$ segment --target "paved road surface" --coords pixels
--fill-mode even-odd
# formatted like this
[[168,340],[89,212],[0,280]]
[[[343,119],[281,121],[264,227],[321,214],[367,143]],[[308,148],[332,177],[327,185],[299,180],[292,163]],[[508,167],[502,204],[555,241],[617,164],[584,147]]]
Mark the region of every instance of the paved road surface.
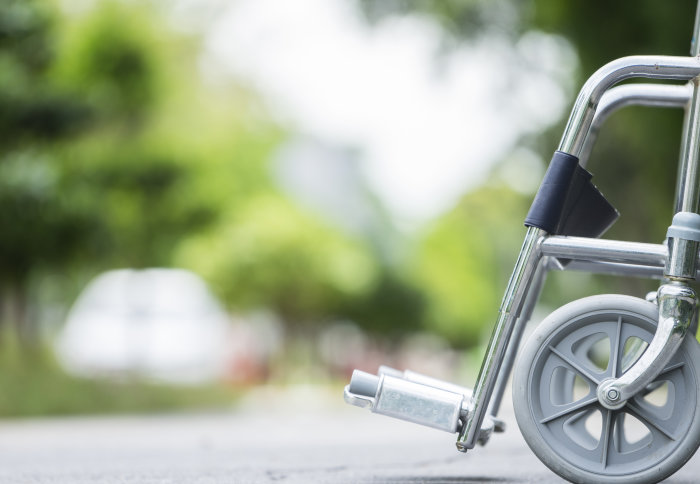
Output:
[[[452,435],[375,415],[361,409],[341,404],[341,394],[310,388],[298,387],[291,391],[259,390],[229,411],[212,414],[153,416],[93,417],[0,421],[0,483],[33,483],[70,484],[95,483],[144,484],[277,483],[286,484],[309,483],[474,483],[489,482],[532,483],[563,482],[547,470],[526,447],[510,414],[505,415],[510,427],[505,434],[496,435],[488,445],[464,456],[455,450]],[[697,482],[700,474],[700,457],[696,457],[668,482],[687,483]]]

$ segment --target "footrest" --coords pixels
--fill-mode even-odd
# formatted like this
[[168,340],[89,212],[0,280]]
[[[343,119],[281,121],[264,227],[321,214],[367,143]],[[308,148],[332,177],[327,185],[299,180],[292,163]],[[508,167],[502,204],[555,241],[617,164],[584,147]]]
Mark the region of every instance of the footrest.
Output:
[[[350,383],[345,389],[344,396],[347,403],[371,410],[373,412],[454,433],[459,431],[464,420],[470,412],[472,391],[467,388],[437,379],[408,370],[402,371],[382,365],[377,375],[355,370]],[[506,426],[502,420],[489,416],[484,419],[478,441],[483,446],[494,432],[503,432]]]
[[350,383],[345,389],[345,399],[347,403],[369,409],[373,412],[454,433],[458,431],[461,424],[460,417],[467,412],[468,399],[465,395],[384,374],[375,375],[355,370]]

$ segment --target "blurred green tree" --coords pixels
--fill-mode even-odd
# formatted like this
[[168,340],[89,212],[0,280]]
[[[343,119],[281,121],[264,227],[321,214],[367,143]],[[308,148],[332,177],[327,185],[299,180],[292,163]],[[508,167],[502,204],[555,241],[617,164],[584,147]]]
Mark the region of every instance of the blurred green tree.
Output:
[[494,176],[491,181],[464,196],[456,207],[438,219],[421,238],[415,258],[412,272],[414,284],[425,292],[427,301],[426,323],[428,328],[446,337],[454,346],[467,347],[478,343],[484,336],[484,329],[495,316],[506,281],[516,257],[523,231],[520,222],[524,216],[527,198],[513,191]]
[[[253,93],[230,82],[206,81],[198,68],[199,38],[174,32],[165,24],[156,2],[134,2],[101,1],[77,11],[49,11],[36,18],[46,44],[52,46],[51,55],[33,75],[53,92],[61,93],[66,116],[73,116],[39,144],[34,138],[14,136],[1,166],[9,175],[3,179],[9,187],[25,180],[24,192],[48,200],[35,210],[37,221],[30,223],[31,205],[23,199],[0,207],[0,224],[18,229],[16,239],[4,239],[15,251],[6,251],[8,263],[16,263],[11,289],[26,296],[34,280],[46,280],[46,274],[64,282],[69,274],[78,279],[76,290],[92,275],[108,268],[183,265],[204,275],[232,310],[273,309],[293,328],[304,329],[332,319],[352,318],[376,333],[419,326],[423,315],[420,295],[389,267],[378,263],[378,256],[366,241],[358,240],[296,206],[279,192],[269,173],[268,160],[287,134],[270,120]],[[28,82],[23,86],[8,85],[34,95],[37,88]],[[8,116],[17,114],[16,106],[8,106]],[[37,13],[46,5],[35,0]],[[8,187],[0,197],[12,193]]]
[[238,310],[265,308],[272,309],[293,329],[303,329],[333,317],[340,317],[339,309],[370,293],[377,277],[377,264],[366,245],[360,241],[354,241],[296,207],[288,200],[273,193],[263,193],[249,199],[245,207],[232,211],[221,219],[222,225],[182,243],[177,260],[181,266],[192,268],[207,278],[227,303]]
[[[85,245],[81,262],[98,267],[167,265],[173,244],[190,231],[204,226],[214,218],[216,208],[195,195],[193,188],[197,168],[190,153],[186,153],[178,125],[164,130],[159,125],[171,100],[196,88],[195,81],[187,71],[194,62],[193,52],[184,48],[186,41],[161,24],[150,3],[134,5],[116,2],[100,2],[82,16],[64,20],[59,56],[52,69],[53,80],[65,89],[80,95],[96,115],[89,135],[56,150],[64,162],[63,190],[98,217],[99,222]],[[181,59],[174,59],[175,51],[181,52]],[[171,75],[181,75],[174,81]]]
[[0,323],[15,322],[23,342],[34,339],[35,329],[27,315],[27,298],[28,282],[33,271],[44,267],[62,268],[79,249],[83,237],[92,225],[92,216],[67,202],[59,191],[61,166],[51,151],[51,147],[84,131],[92,116],[91,110],[81,99],[58,88],[50,81],[49,70],[53,61],[51,12],[45,6],[33,0],[0,3],[0,224],[2,231],[0,242]]
[[152,3],[100,2],[75,14],[52,9],[47,2],[5,2],[0,8],[0,140],[0,223],[4,231],[0,243],[0,293],[2,322],[15,321],[25,342],[36,340],[36,317],[27,313],[33,281],[44,281],[47,274],[81,274],[80,281],[110,267],[169,265],[175,246],[189,234],[214,223],[223,207],[241,202],[252,193],[270,184],[266,164],[270,152],[281,139],[281,131],[265,118],[249,92],[229,84],[213,88],[204,85],[196,67],[197,39],[173,32],[161,19]]

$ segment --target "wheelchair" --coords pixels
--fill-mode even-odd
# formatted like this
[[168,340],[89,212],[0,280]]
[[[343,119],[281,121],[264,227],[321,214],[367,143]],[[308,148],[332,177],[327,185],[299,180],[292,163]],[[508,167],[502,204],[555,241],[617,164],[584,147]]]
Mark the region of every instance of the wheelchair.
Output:
[[[456,446],[461,453],[487,443],[493,433],[503,432],[504,424],[498,415],[506,386],[512,374],[513,405],[518,426],[529,447],[544,464],[567,481],[585,483],[644,483],[661,481],[682,467],[700,446],[700,345],[696,339],[698,298],[691,284],[699,277],[698,254],[700,235],[700,92],[699,2],[690,57],[643,55],[620,58],[603,66],[586,81],[577,97],[561,139],[526,218],[526,234],[498,312],[498,316],[473,390],[407,370],[381,367],[376,375],[356,370],[344,393],[346,402],[383,414],[457,434]],[[592,182],[586,165],[599,129],[611,113],[628,104],[685,109],[674,212],[663,244],[600,239],[619,214]],[[578,271],[660,279],[659,289],[643,298],[614,294],[591,296],[566,304],[545,318],[522,345],[524,329],[531,316],[549,271]],[[685,85],[656,83],[615,84],[633,78],[686,81]]]

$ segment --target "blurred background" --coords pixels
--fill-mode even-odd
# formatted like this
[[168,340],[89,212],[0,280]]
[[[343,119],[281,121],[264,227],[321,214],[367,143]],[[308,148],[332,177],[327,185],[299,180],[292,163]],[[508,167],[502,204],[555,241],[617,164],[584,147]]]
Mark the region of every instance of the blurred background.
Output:
[[[0,416],[150,411],[227,406],[256,385],[327,385],[340,390],[354,367],[374,372],[380,363],[417,370],[470,386],[524,233],[522,222],[562,130],[578,88],[599,65],[630,53],[688,55],[695,5],[693,1],[565,2],[554,0],[149,0],[5,0],[0,7]],[[607,237],[660,243],[671,220],[682,111],[627,108],[606,123],[589,165],[599,188],[623,214]],[[550,276],[537,317],[566,302],[591,294],[613,291],[643,296],[655,282],[562,273]]]

